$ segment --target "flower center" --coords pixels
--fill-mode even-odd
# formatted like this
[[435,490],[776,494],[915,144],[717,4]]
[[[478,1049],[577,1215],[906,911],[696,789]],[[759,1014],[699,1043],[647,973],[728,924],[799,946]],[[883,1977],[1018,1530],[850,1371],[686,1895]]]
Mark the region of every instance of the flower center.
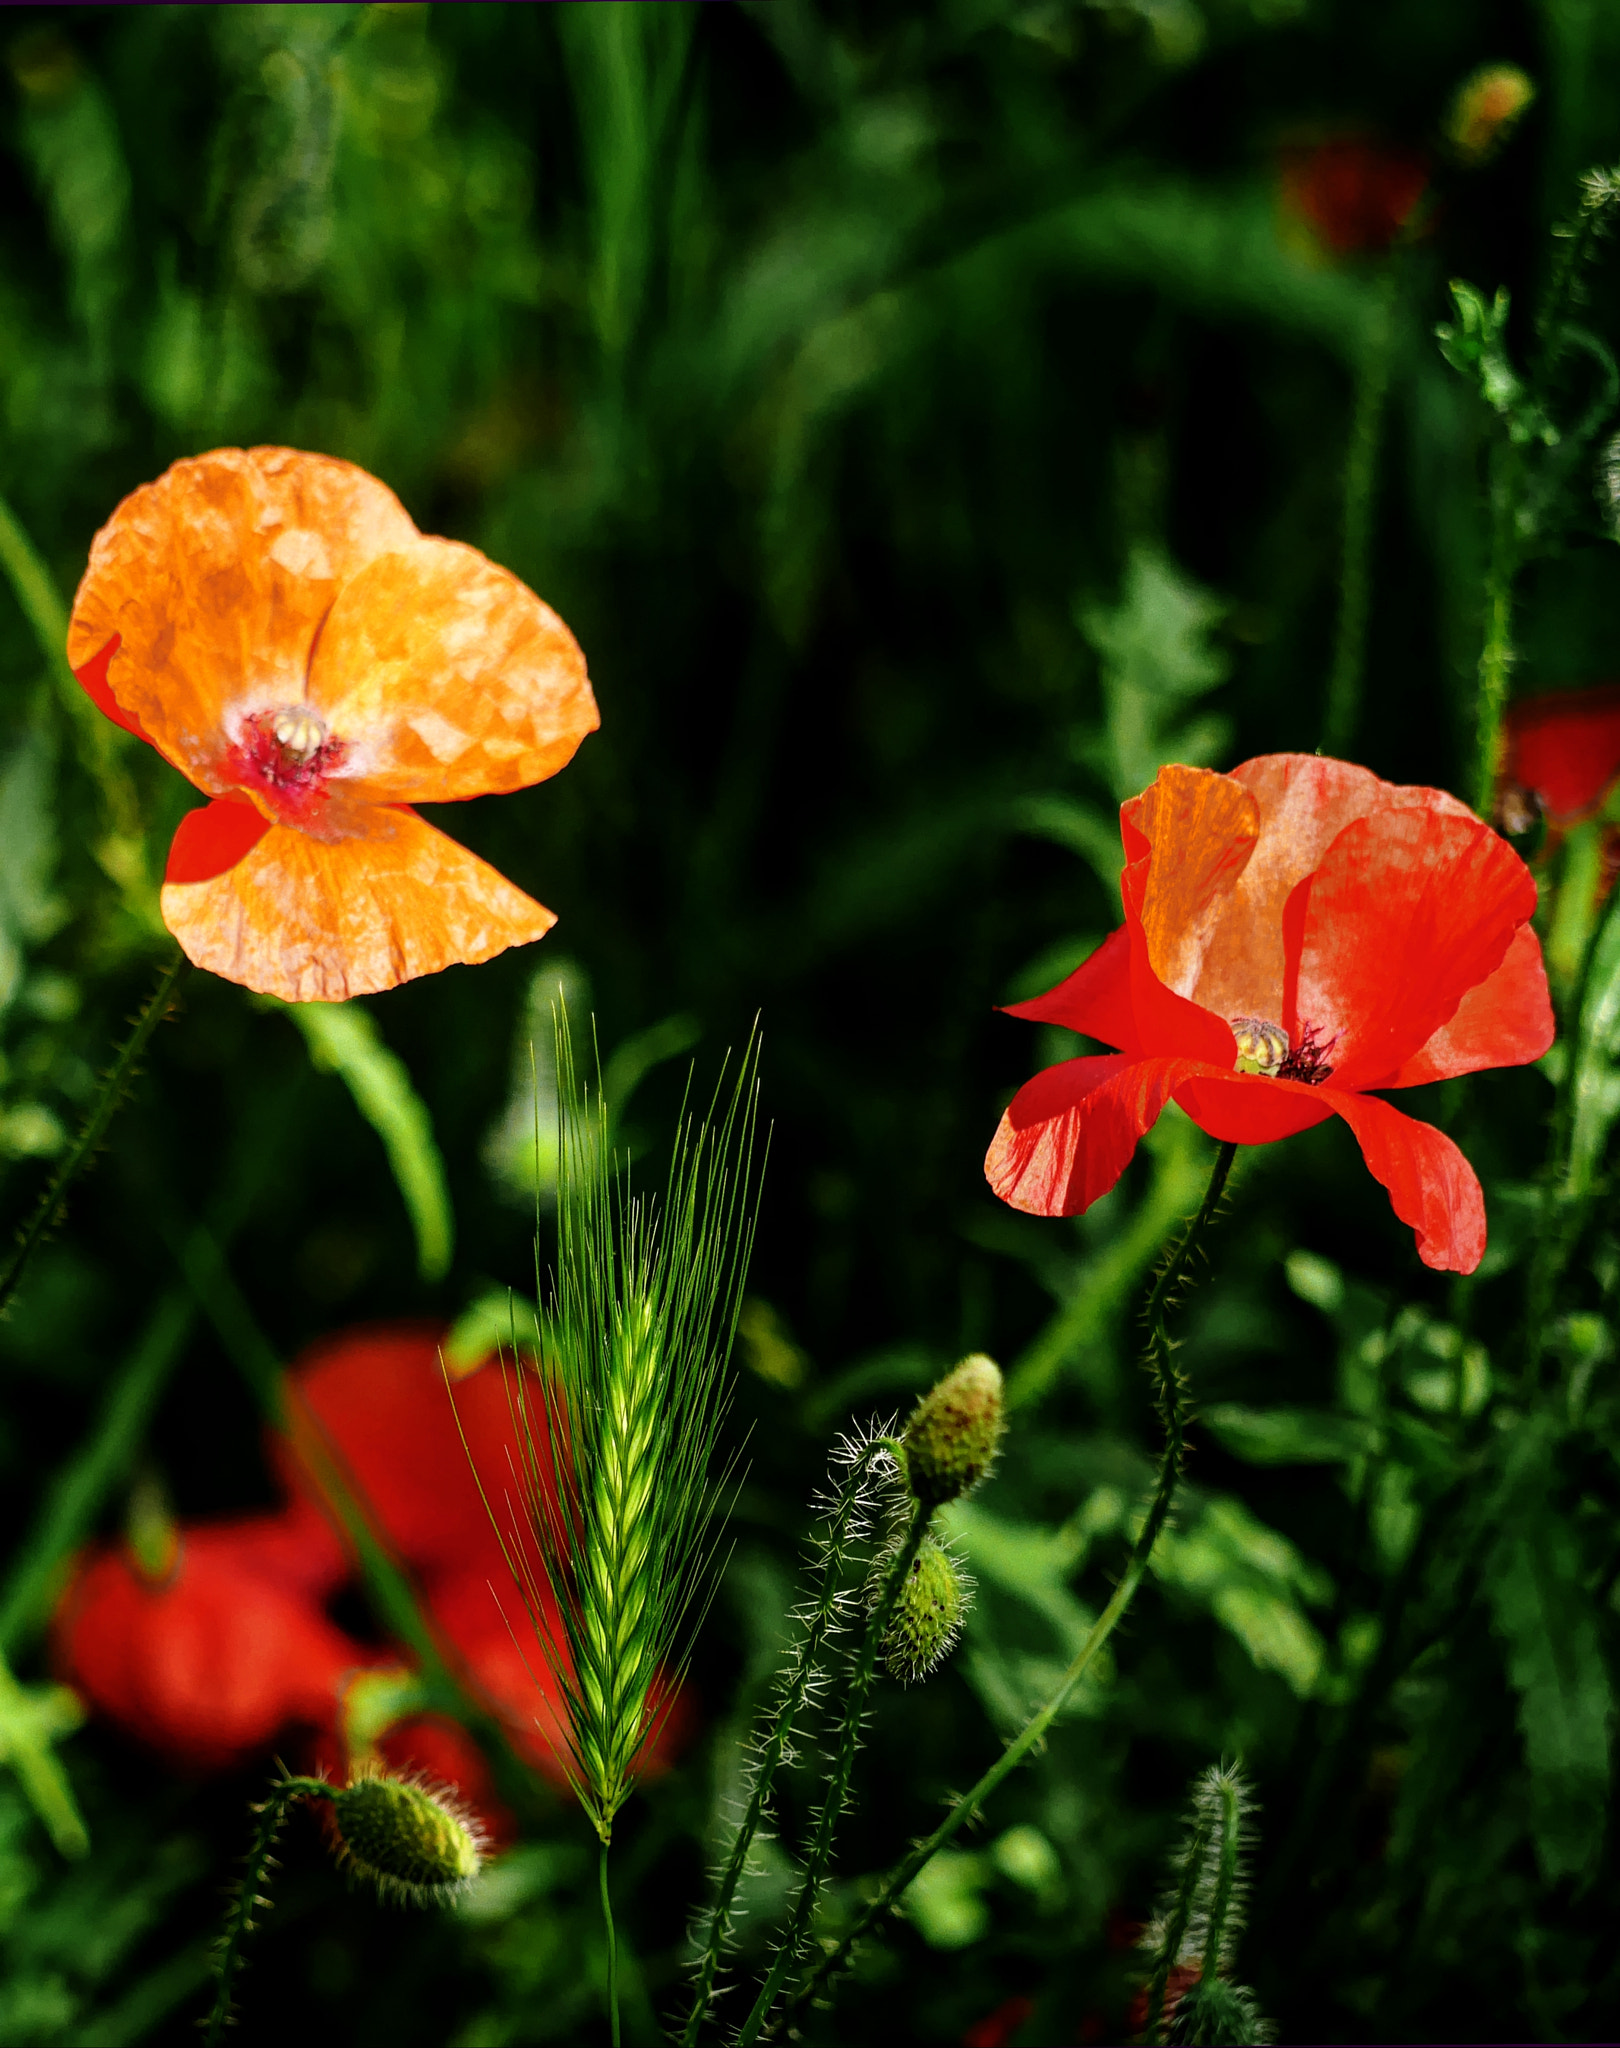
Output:
[[271,732],[289,766],[295,769],[309,762],[321,749],[327,738],[327,728],[321,719],[303,706],[294,706],[274,714],[271,724]]
[[1338,1042],[1338,1034],[1323,1043],[1318,1026],[1304,1025],[1297,1047],[1292,1045],[1285,1029],[1264,1018],[1240,1017],[1229,1020],[1236,1042],[1235,1072],[1297,1081],[1317,1086],[1333,1073],[1328,1057]]

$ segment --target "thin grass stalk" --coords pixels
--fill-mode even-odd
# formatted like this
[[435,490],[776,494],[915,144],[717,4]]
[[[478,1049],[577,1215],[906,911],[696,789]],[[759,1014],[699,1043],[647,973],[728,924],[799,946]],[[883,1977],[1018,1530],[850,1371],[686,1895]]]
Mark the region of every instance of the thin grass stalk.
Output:
[[1155,1380],[1156,1404],[1164,1431],[1156,1489],[1118,1587],[1051,1695],[970,1791],[957,1800],[940,1826],[901,1859],[848,1932],[817,1964],[785,2004],[767,2038],[773,2037],[844,1965],[854,1946],[891,1912],[919,1871],[942,1849],[1042,1739],[1134,1598],[1171,1508],[1179,1480],[1187,1419],[1184,1385],[1165,1318],[1224,1191],[1236,1153],[1234,1143],[1221,1144],[1201,1207],[1170,1253],[1155,1282],[1146,1311],[1149,1330],[1148,1363]]
[[857,1649],[845,1699],[839,1733],[839,1747],[834,1758],[790,1922],[777,1955],[738,2038],[738,2048],[746,2048],[757,2039],[788,1974],[802,1952],[815,1908],[823,1891],[834,1832],[845,1809],[855,1757],[859,1748],[866,1700],[896,1603],[932,1520],[933,1508],[918,1502],[903,1539],[894,1554]]
[[606,1951],[607,1997],[612,2048],[620,2048],[621,2031],[618,1986],[616,1933],[610,1898],[608,1871],[609,1841],[605,1837],[600,1842],[599,1865],[599,1893],[605,1933]]
[[718,1881],[688,2017],[681,2036],[682,2048],[696,2048],[701,2025],[713,1996],[721,1958],[730,1929],[735,1896],[753,1844],[769,1804],[777,1770],[788,1752],[796,1722],[821,1674],[819,1659],[828,1637],[840,1626],[839,1582],[846,1563],[849,1542],[859,1531],[866,1502],[863,1483],[873,1462],[887,1451],[883,1443],[872,1441],[860,1446],[834,1498],[832,1527],[822,1542],[822,1573],[814,1598],[803,1612],[804,1631],[792,1653],[778,1701],[768,1720],[768,1731],[754,1761],[750,1797]]
[[53,1178],[21,1234],[17,1248],[0,1281],[0,1316],[10,1306],[33,1254],[59,1220],[71,1188],[96,1151],[133,1078],[141,1056],[156,1027],[168,1013],[189,963],[177,949],[154,991],[135,1020],[131,1032],[119,1050],[75,1142]]
[[1392,261],[1379,284],[1373,315],[1356,375],[1351,428],[1344,475],[1339,606],[1333,661],[1329,678],[1321,750],[1332,757],[1345,755],[1353,743],[1361,707],[1371,586],[1370,566],[1377,467],[1393,363],[1397,272]]

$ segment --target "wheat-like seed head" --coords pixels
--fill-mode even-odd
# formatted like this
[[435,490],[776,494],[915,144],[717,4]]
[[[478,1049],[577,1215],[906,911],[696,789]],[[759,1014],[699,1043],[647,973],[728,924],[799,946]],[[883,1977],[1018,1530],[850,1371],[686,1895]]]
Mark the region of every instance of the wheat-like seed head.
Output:
[[509,1382],[519,1427],[528,1528],[497,1526],[538,1638],[565,1700],[569,1776],[604,1842],[679,1680],[689,1634],[711,1592],[715,1525],[730,1475],[711,1469],[728,1397],[725,1374],[751,1244],[756,1196],[757,1041],[751,1041],[727,1101],[718,1093],[704,1118],[682,1117],[664,1197],[657,1204],[630,1192],[626,1170],[610,1152],[605,1105],[578,1086],[565,1014],[556,1029],[560,1154],[557,1263],[541,1326],[546,1365],[539,1378],[516,1373]]

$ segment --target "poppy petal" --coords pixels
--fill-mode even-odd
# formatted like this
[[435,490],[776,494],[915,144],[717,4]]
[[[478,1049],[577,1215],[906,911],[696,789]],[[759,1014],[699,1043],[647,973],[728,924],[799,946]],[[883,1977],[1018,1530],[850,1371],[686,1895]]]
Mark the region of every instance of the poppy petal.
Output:
[[1030,1001],[1004,1006],[1007,1014],[1020,1018],[1056,1024],[1128,1051],[1135,1046],[1136,1032],[1131,994],[1129,933],[1123,926],[1110,935],[1078,968],[1053,989]]
[[1407,1087],[1482,1069],[1535,1062],[1550,1048],[1556,1031],[1539,940],[1531,925],[1525,924],[1516,933],[1499,968],[1465,995],[1454,1016],[1434,1032],[1426,1044],[1402,1065],[1388,1086]]
[[76,671],[89,666],[116,634],[121,641],[102,678],[115,704],[171,762],[214,795],[231,786],[220,766],[229,743],[225,713],[275,708],[303,701],[311,649],[336,593],[366,562],[418,539],[414,524],[388,488],[346,461],[279,448],[223,449],[176,463],[162,477],[127,497],[94,540],[69,624],[68,659]]
[[339,595],[322,632],[310,670],[309,701],[349,751],[337,778],[367,802],[447,800],[515,790],[546,779],[562,768],[599,721],[581,650],[563,622],[518,579],[463,543],[425,538],[369,564]]
[[172,841],[165,872],[165,883],[193,883],[207,881],[229,870],[251,850],[272,826],[250,803],[231,797],[215,799],[204,808],[187,813],[181,820]]
[[370,812],[376,827],[370,836],[325,843],[290,828],[273,826],[237,864],[210,880],[164,884],[160,900],[165,923],[193,962],[225,978],[289,1001],[338,1001],[386,989],[453,964],[482,961],[511,946],[537,940],[555,923],[555,916],[462,846],[407,810]]
[[1383,1086],[1455,1015],[1465,995],[1499,969],[1516,932],[1536,910],[1536,884],[1522,861],[1496,833],[1472,816],[1423,807],[1389,808],[1344,828],[1290,904],[1283,920],[1300,948],[1285,987],[1283,1025],[1295,1039],[1306,1025],[1338,1043],[1331,1059],[1336,1090]]
[[1152,852],[1139,884],[1135,911],[1153,973],[1166,987],[1187,998],[1193,994],[1209,939],[1227,898],[1248,863],[1260,833],[1260,810],[1253,796],[1232,778],[1204,770],[1173,765],[1163,768],[1148,791],[1122,805],[1121,822],[1127,860],[1135,866]]
[[1465,1156],[1447,1135],[1376,1097],[1325,1089],[1322,1093],[1355,1134],[1369,1172],[1387,1189],[1395,1214],[1415,1230],[1419,1258],[1431,1269],[1469,1274],[1478,1267],[1486,1246],[1486,1219],[1482,1188]]
[[74,671],[75,677],[97,708],[113,722],[142,739],[149,739],[136,716],[120,707],[112,692],[108,679],[109,666],[120,645],[120,636],[115,633],[92,658]]
[[1265,1076],[1206,1073],[1177,1085],[1174,1099],[1207,1134],[1226,1143],[1258,1144],[1274,1142],[1325,1121],[1333,1112],[1333,1105],[1324,1100],[1320,1089],[1300,1082]]
[[1060,1217],[1082,1213],[1117,1182],[1143,1134],[1153,1125],[1179,1081],[1201,1070],[1198,1062],[1176,1059],[1136,1059],[1117,1054],[1074,1059],[1041,1072],[1019,1090],[1003,1117],[986,1156],[985,1173],[993,1192],[1012,1206],[1032,1214]]
[[1222,1071],[1231,1071],[1236,1057],[1235,1038],[1227,1022],[1164,984],[1151,965],[1148,942],[1141,923],[1140,907],[1150,882],[1150,858],[1135,860],[1122,874],[1121,886],[1130,950],[1131,997],[1138,1052],[1206,1061]]

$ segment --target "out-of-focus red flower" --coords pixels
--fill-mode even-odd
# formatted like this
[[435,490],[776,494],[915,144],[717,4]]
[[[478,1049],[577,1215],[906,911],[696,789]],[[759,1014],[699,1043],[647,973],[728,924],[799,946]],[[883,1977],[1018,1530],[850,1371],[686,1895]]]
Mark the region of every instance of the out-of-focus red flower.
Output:
[[204,1772],[240,1763],[292,1727],[329,1727],[345,1672],[366,1660],[366,1652],[320,1612],[317,1589],[329,1563],[301,1529],[272,1516],[183,1529],[175,1570],[160,1584],[144,1578],[121,1546],[94,1550],[80,1567],[53,1621],[53,1652],[61,1673],[106,1718],[182,1767]]
[[469,1459],[469,1450],[505,1531],[522,1508],[521,1437],[502,1370],[493,1364],[457,1381],[453,1403],[438,1356],[446,1328],[438,1323],[404,1322],[356,1328],[316,1343],[296,1361],[284,1380],[290,1436],[273,1439],[270,1452],[290,1491],[305,1502],[324,1503],[323,1461],[330,1461],[398,1560],[424,1574],[478,1565],[489,1576],[505,1580],[502,1551]]
[[1035,2010],[1034,1999],[1018,1994],[1006,2000],[986,2016],[965,2029],[961,2037],[962,2048],[1007,2048],[1013,2036]]
[[[1504,744],[1498,790],[1499,815],[1508,804],[1523,805],[1523,793],[1532,792],[1551,825],[1561,829],[1595,813],[1620,773],[1620,684],[1526,698],[1510,707],[1504,721]],[[1517,822],[1511,815],[1503,820],[1511,826]]]
[[[365,1741],[356,1742],[347,1710],[353,1691],[348,1687],[334,1726],[320,1732],[309,1754],[309,1768],[337,1782],[347,1782],[357,1769],[380,1762],[397,1775],[415,1774],[456,1794],[483,1826],[493,1852],[509,1847],[518,1836],[515,1818],[500,1797],[484,1754],[472,1736],[458,1721],[438,1712],[408,1712]],[[383,1669],[374,1675],[385,1681],[409,1679],[406,1671]]]
[[1419,153],[1382,144],[1363,136],[1347,135],[1303,145],[1290,145],[1281,152],[1281,190],[1284,207],[1305,226],[1336,256],[1384,253],[1415,213],[1429,182],[1428,164]]
[[[1167,2031],[1177,2006],[1182,1998],[1201,1977],[1201,1964],[1177,1964],[1168,1971],[1160,2025]],[[1127,2026],[1133,2037],[1142,2033],[1148,2024],[1148,1987],[1145,1983],[1134,1993],[1127,2015]]]
[[1172,765],[1121,810],[1126,924],[1056,989],[1010,1013],[1067,1027],[1121,1049],[1051,1067],[1018,1091],[985,1159],[990,1186],[1013,1207],[1048,1216],[1080,1214],[1111,1187],[1170,1098],[1214,1138],[1238,1143],[1270,1143],[1338,1115],[1349,1125],[1398,1216],[1414,1228],[1421,1259],[1436,1269],[1473,1272],[1485,1251],[1485,1205],[1476,1175],[1450,1139],[1370,1093],[1539,1058],[1555,1034],[1539,944],[1530,926],[1537,887],[1519,855],[1457,800],[1438,790],[1390,786],[1360,767],[1314,756],[1259,756],[1226,775]]

